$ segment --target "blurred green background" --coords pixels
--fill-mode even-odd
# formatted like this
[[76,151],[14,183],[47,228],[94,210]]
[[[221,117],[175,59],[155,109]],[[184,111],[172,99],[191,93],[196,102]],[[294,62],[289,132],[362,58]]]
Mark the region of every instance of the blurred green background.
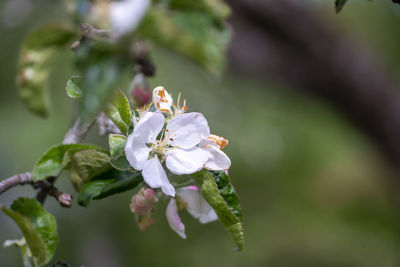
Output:
[[[218,222],[203,226],[186,214],[182,214],[188,238],[184,241],[169,228],[165,216],[165,203],[159,202],[155,212],[156,223],[145,233],[139,232],[128,206],[133,192],[123,193],[103,200],[93,201],[88,210],[74,203],[71,209],[63,209],[51,198],[44,206],[54,214],[58,222],[59,244],[53,260],[63,260],[74,266],[228,266],[400,266],[400,217],[398,201],[399,191],[394,172],[386,163],[372,143],[332,108],[307,96],[296,94],[278,85],[228,72],[220,78],[212,77],[202,69],[165,49],[156,47],[152,57],[157,67],[157,76],[150,80],[152,87],[163,85],[176,96],[180,91],[187,98],[190,109],[204,113],[213,132],[230,140],[226,152],[232,159],[231,178],[241,198],[245,232],[245,248],[243,252],[235,252],[233,241]],[[52,79],[52,111],[49,119],[41,119],[29,113],[18,98],[14,83],[16,74],[16,62],[19,48],[24,37],[31,29],[49,20],[56,21],[66,16],[59,1],[30,1],[32,9],[26,20],[19,23],[5,11],[8,1],[1,0],[0,8],[0,180],[16,173],[30,170],[38,157],[52,145],[61,141],[72,122],[76,111],[75,103],[66,96],[64,90],[65,83],[72,74],[71,61],[68,57],[69,51],[59,60]],[[321,15],[335,28],[350,36],[362,47],[370,47],[386,65],[391,73],[400,77],[400,8],[389,1],[351,1],[339,15],[334,14],[333,1],[310,1],[315,12]],[[18,238],[22,235],[9,218],[0,213],[0,241]],[[0,266],[21,266],[20,252],[17,248],[0,249]],[[0,196],[0,203],[8,205],[18,196],[34,196],[34,191],[28,186],[15,188]],[[67,192],[74,192],[68,180],[68,175],[64,174],[57,182],[58,187]],[[94,128],[86,141],[106,146],[106,138],[98,138]]]

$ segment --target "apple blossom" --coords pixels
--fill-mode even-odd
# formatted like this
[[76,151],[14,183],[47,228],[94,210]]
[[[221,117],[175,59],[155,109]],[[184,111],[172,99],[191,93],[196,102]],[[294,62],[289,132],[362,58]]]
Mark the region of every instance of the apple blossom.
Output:
[[[180,104],[174,105],[174,114],[171,109],[173,102],[171,97],[163,87],[159,86],[154,89],[153,94],[153,102],[158,112],[145,111],[147,112],[140,114],[140,118],[135,125],[133,132],[128,136],[125,148],[125,153],[128,161],[134,169],[142,171],[142,175],[145,182],[152,188],[161,188],[165,195],[175,196],[175,189],[171,184],[163,167],[162,163],[165,163],[165,165],[170,172],[177,175],[192,174],[201,170],[204,168],[212,170],[221,170],[228,169],[231,163],[228,157],[220,149],[228,143],[226,139],[214,135],[210,135],[210,130],[207,121],[202,114],[197,112],[183,113],[187,108],[185,102],[181,108]],[[165,116],[167,116],[167,125],[163,128],[166,121]]]

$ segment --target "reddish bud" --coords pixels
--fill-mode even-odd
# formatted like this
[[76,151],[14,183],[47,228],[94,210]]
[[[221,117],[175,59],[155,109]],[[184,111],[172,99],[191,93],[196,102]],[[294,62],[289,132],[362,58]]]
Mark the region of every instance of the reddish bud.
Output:
[[137,105],[139,106],[143,106],[150,103],[151,101],[151,99],[152,93],[148,87],[143,87],[139,85],[137,86],[135,86],[132,92],[132,98]]
[[138,193],[133,196],[130,204],[130,208],[132,212],[138,215],[144,216],[150,214],[152,210],[154,205],[157,201],[157,198],[155,193],[153,189],[148,188],[146,189],[142,188]]

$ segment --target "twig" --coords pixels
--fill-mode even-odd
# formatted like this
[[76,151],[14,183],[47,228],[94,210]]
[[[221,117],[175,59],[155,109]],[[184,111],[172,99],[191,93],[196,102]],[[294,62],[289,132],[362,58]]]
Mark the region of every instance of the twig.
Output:
[[47,196],[48,195],[53,197],[59,202],[62,207],[71,207],[71,203],[72,197],[70,194],[60,192],[53,184],[56,178],[52,177],[53,179],[48,180],[40,181],[34,184],[35,189],[36,188],[40,188],[40,190],[37,195],[37,200],[43,204]]
[[17,185],[23,185],[28,183],[31,184],[33,183],[32,174],[29,172],[24,172],[26,173],[17,174],[6,179],[0,182],[0,193],[2,193],[13,187]]
[[65,136],[63,142],[63,144],[69,144],[78,143],[83,140],[91,126],[93,125],[94,121],[94,120],[85,123],[81,123],[80,119],[78,118],[75,122],[74,124],[69,130]]

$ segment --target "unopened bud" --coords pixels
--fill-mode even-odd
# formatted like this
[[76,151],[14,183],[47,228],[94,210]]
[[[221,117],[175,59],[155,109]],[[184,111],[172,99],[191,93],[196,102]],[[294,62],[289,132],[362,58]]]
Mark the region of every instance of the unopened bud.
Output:
[[136,105],[140,107],[144,106],[150,103],[152,99],[151,100],[152,93],[150,89],[149,85],[145,77],[142,73],[137,73],[139,74],[136,74],[132,82],[131,89],[130,88],[131,96]]
[[157,198],[155,193],[153,189],[148,188],[146,189],[142,188],[138,193],[133,196],[130,204],[130,208],[132,212],[138,215],[144,216],[150,214],[152,210],[154,205],[157,201]]

